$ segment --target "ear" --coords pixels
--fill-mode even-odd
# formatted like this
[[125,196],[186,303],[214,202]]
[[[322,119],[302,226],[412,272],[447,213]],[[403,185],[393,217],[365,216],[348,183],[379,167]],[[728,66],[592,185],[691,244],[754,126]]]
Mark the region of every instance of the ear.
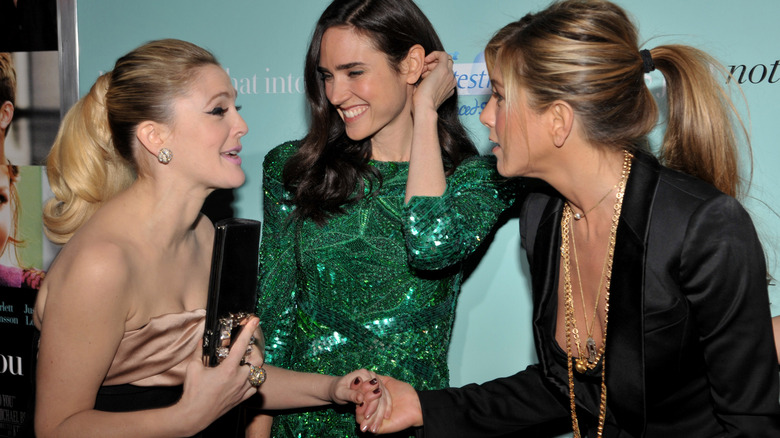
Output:
[[168,128],[163,124],[151,121],[145,121],[140,123],[136,130],[136,136],[142,146],[150,153],[156,157],[160,149],[164,146]]
[[401,63],[400,68],[401,73],[406,76],[406,80],[407,84],[413,85],[418,82],[422,74],[425,63],[425,50],[421,45],[417,44],[409,49],[407,55]]
[[572,132],[572,128],[574,123],[574,112],[572,107],[565,101],[557,100],[551,104],[547,111],[551,123],[550,126],[552,139],[555,146],[559,148],[563,146]]
[[14,108],[13,104],[9,101],[4,101],[0,107],[0,130],[6,130],[10,124],[13,118],[14,112]]

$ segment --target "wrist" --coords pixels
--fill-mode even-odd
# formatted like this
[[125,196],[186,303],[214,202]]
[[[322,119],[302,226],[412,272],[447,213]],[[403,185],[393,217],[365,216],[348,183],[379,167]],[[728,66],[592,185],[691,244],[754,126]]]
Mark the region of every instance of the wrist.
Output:
[[413,114],[415,122],[419,122],[423,120],[429,120],[435,122],[438,120],[438,115],[437,108],[431,103],[424,104],[420,103],[414,105],[413,110]]
[[322,398],[322,402],[326,404],[344,404],[344,401],[340,399],[338,393],[340,382],[340,378],[333,376],[327,376],[329,380],[326,387],[327,391]]
[[189,421],[180,421],[170,422],[171,425],[176,436],[193,436],[197,434],[207,427],[208,423],[202,426],[198,424],[202,416],[198,415],[191,407],[191,404],[185,403],[184,404],[181,399],[179,402],[164,409],[168,411],[162,416],[165,418],[172,418],[189,419]]
[[420,399],[419,392],[415,391],[415,396],[412,402],[414,406],[415,413],[413,421],[413,427],[421,427],[424,425],[424,421],[423,412]]

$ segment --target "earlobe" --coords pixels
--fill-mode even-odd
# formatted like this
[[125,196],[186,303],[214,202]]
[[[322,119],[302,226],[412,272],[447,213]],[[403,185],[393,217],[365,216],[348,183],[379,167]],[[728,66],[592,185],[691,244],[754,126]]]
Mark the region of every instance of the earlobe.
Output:
[[573,110],[569,104],[563,101],[555,101],[551,106],[549,110],[552,121],[551,126],[551,132],[554,145],[559,148],[563,147],[563,146],[571,134],[574,120],[574,114]]
[[425,50],[421,45],[417,44],[410,48],[405,59],[401,62],[401,72],[406,75],[408,84],[415,84],[420,80],[425,62]]

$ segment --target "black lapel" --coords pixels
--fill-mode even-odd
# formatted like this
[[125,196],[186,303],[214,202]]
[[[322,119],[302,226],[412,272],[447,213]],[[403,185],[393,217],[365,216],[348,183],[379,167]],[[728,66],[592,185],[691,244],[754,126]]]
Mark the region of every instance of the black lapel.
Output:
[[[554,359],[547,356],[547,348],[541,347],[555,342],[555,316],[546,319],[544,315],[551,311],[554,316],[556,309],[548,309],[550,305],[557,306],[557,300],[552,300],[557,292],[558,261],[560,256],[560,225],[562,213],[563,201],[558,195],[547,199],[538,227],[536,235],[530,269],[531,271],[534,308],[533,323],[536,337],[539,341],[537,348],[537,355],[543,370],[550,370],[550,364]],[[567,387],[565,393],[569,393]]]
[[645,376],[644,363],[644,272],[647,236],[653,203],[659,179],[660,166],[654,158],[642,153],[636,153],[626,190],[617,232],[610,291],[606,356],[606,374],[608,393],[608,406],[618,423],[633,436],[643,436],[646,424]]

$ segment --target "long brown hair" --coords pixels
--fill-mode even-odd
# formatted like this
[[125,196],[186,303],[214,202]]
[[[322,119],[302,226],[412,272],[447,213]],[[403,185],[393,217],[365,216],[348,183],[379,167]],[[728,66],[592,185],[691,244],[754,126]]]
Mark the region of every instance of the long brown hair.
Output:
[[[655,127],[659,117],[657,105],[644,81],[646,64],[650,61],[665,77],[668,96],[668,123],[659,157],[665,165],[707,181],[731,196],[740,195],[738,148],[740,128],[749,148],[747,133],[720,79],[727,77],[727,71],[708,54],[695,48],[682,45],[663,45],[649,50],[650,58],[644,61],[639,49],[637,30],[624,10],[611,2],[600,0],[567,0],[554,3],[541,12],[529,14],[498,31],[486,48],[485,57],[489,68],[500,67],[510,103],[512,90],[522,87],[526,91],[530,107],[541,112],[557,99],[568,102],[581,120],[586,138],[597,144],[629,149],[643,146],[650,131]],[[719,78],[712,70],[723,71],[724,77]]]
[[[291,203],[295,205],[295,217],[309,218],[321,224],[334,214],[344,213],[343,207],[362,198],[365,191],[372,193],[381,182],[381,176],[368,164],[371,156],[371,139],[353,141],[346,136],[344,123],[328,100],[318,70],[322,37],[327,29],[336,26],[346,26],[369,38],[377,49],[385,54],[391,66],[396,69],[413,45],[420,44],[427,53],[444,49],[431,23],[412,0],[335,0],[325,10],[317,23],[307,52],[304,75],[307,98],[311,113],[309,132],[302,141],[299,150],[286,163],[283,174],[284,187],[292,194]],[[453,96],[438,108],[438,132],[445,168],[449,174],[468,156],[476,155],[477,151],[458,119],[457,110],[457,97]],[[366,180],[370,186],[365,190]]]

